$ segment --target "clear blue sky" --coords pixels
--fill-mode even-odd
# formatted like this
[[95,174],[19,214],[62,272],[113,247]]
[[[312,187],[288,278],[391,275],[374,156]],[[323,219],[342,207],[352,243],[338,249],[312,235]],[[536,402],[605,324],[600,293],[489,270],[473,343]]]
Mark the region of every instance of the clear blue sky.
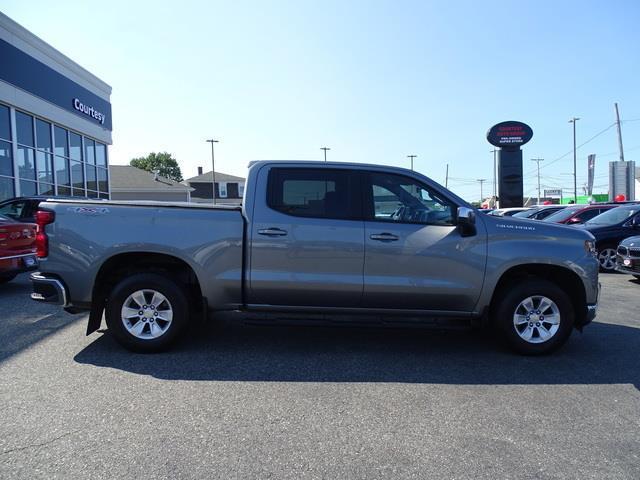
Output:
[[[478,178],[489,179],[484,189],[491,188],[492,155],[484,134],[492,124],[509,119],[525,121],[534,129],[534,138],[525,148],[525,194],[535,195],[535,164],[528,159],[543,156],[542,183],[548,187],[572,188],[572,154],[551,163],[572,148],[570,116],[582,117],[577,124],[579,145],[614,122],[613,102],[620,103],[627,159],[640,159],[640,120],[640,90],[640,1],[620,1],[293,1],[163,2],[3,0],[2,11],[113,86],[114,143],[110,150],[112,163],[121,164],[152,151],[170,151],[178,159],[186,178],[195,175],[197,166],[210,167],[210,150],[205,138],[218,137],[216,170],[243,175],[251,159],[321,159],[320,146],[330,146],[330,160],[408,165],[407,154],[417,154],[416,169],[443,183],[448,162],[452,189],[471,201],[479,198]],[[618,159],[615,127],[578,150],[579,185],[586,180],[586,154],[597,153],[596,191],[607,191],[607,161]]]

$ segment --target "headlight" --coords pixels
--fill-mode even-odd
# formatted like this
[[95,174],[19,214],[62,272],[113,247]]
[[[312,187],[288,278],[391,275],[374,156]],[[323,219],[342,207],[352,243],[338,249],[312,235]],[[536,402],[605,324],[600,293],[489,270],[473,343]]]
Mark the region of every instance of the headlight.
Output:
[[591,240],[585,240],[584,245],[585,250],[587,254],[590,254],[595,257],[597,254],[595,245],[595,241]]

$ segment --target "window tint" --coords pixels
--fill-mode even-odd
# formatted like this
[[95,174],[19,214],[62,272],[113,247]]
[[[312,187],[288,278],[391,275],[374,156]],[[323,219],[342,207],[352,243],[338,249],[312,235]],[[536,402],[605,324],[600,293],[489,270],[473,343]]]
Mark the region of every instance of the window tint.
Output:
[[50,152],[52,151],[51,130],[51,124],[50,124],[39,119],[36,119],[36,132],[37,148]]
[[411,179],[398,175],[389,174],[371,173],[368,194],[371,204],[369,218],[378,221],[385,221],[405,223],[414,223],[434,225],[455,225],[454,208],[452,204],[441,198],[427,187]]
[[275,210],[291,215],[306,217],[344,219],[354,218],[358,216],[356,209],[357,188],[353,188],[358,178],[355,174],[351,180],[349,171],[321,169],[280,169],[276,168],[271,170],[269,177],[268,200],[268,205]]
[[73,132],[69,132],[70,148],[70,155],[71,159],[78,160],[82,160],[82,143],[81,136]]
[[585,222],[593,218],[603,212],[604,210],[593,208],[595,209],[590,209],[583,212],[575,216],[578,218],[583,222]]
[[0,141],[0,175],[12,176],[13,174],[12,147],[11,143]]
[[67,131],[61,127],[55,126],[54,130],[55,144],[55,154],[61,156],[67,157],[69,154],[68,148]]

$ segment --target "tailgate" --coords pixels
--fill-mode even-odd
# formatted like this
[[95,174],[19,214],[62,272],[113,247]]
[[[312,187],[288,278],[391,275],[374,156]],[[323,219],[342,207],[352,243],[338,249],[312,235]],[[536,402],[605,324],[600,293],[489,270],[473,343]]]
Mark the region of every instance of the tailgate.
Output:
[[4,223],[0,225],[0,258],[35,253],[36,249],[35,244],[36,228],[36,224],[20,223]]

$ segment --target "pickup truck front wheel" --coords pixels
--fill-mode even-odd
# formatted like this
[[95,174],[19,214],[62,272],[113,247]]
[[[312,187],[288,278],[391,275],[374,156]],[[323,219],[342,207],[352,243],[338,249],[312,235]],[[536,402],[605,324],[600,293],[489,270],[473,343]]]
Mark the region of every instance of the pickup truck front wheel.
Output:
[[158,352],[166,349],[173,344],[184,330],[188,321],[188,302],[182,287],[170,279],[157,274],[146,273],[133,275],[123,280],[115,286],[108,299],[105,314],[106,320],[109,330],[120,344],[132,351],[144,353]]
[[550,353],[563,345],[568,339],[572,331],[575,316],[573,306],[567,294],[555,284],[545,280],[532,278],[519,281],[498,301],[493,320],[495,326],[512,349],[521,354],[530,355],[538,355]]

